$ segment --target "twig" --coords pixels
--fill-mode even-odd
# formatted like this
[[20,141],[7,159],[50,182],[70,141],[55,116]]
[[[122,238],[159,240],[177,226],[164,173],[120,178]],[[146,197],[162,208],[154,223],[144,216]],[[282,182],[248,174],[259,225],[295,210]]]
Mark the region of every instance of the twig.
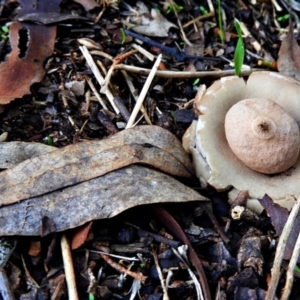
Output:
[[185,28],[189,26],[194,24],[199,21],[205,19],[212,17],[216,16],[215,15],[215,12],[214,7],[211,0],[208,0],[207,2],[208,4],[208,8],[209,6],[210,12],[207,14],[201,15],[195,18],[183,25],[183,28]]
[[183,52],[178,51],[176,48],[169,47],[162,44],[153,40],[126,29],[123,29],[126,34],[131,36],[134,38],[138,39],[147,44],[158,48],[172,56],[175,60],[180,61],[182,61],[188,59],[195,59],[204,60],[215,61],[219,62],[222,61],[222,58],[216,57],[209,57],[201,56],[189,55]]
[[[176,17],[178,26],[179,26],[182,37],[185,43],[189,46],[193,46],[193,45],[188,39],[186,36],[185,32],[184,31],[179,17],[176,9],[177,8],[173,9],[173,11]],[[171,7],[174,7],[175,6],[173,0],[168,0],[169,4],[170,2]]]
[[104,109],[108,110],[108,108],[98,92],[95,87],[91,79],[92,78],[90,78],[86,75],[83,77],[87,80],[86,81],[93,92],[95,96]]
[[284,289],[281,297],[280,300],[288,300],[293,285],[295,268],[296,265],[299,257],[300,251],[300,232],[299,232],[297,240],[294,247],[292,256],[289,263],[288,270],[286,274],[286,280]]
[[[232,76],[236,75],[234,70],[214,71],[189,72],[185,71],[159,71],[157,70],[155,74],[157,77],[170,78],[220,78],[226,76]],[[142,75],[147,75],[152,71],[149,69],[143,68],[122,64],[115,66],[115,69],[120,69],[125,70],[129,72],[136,73]],[[251,74],[252,72],[257,71],[266,71],[262,69],[254,69],[248,68],[250,69],[245,69],[241,71],[241,76],[247,76]]]
[[272,270],[271,271],[271,281],[266,295],[265,300],[273,300],[275,296],[277,286],[279,281],[280,275],[281,264],[284,254],[289,235],[293,226],[294,221],[298,213],[300,206],[300,198],[298,198],[297,201],[293,207],[291,211],[287,221],[284,227],[281,235],[279,239],[277,247],[274,261]]
[[164,281],[163,275],[159,264],[158,258],[156,253],[153,248],[152,250],[152,254],[154,259],[154,261],[156,268],[160,281],[163,292],[163,300],[169,300],[168,291],[166,285]]
[[240,24],[244,39],[245,38],[249,38],[251,39],[250,42],[253,47],[256,51],[258,53],[260,53],[262,48],[258,41],[254,39],[250,32],[243,22],[240,22]]
[[119,55],[114,58],[113,63],[110,67],[102,84],[101,84],[102,86],[100,92],[102,93],[106,93],[109,84],[115,67],[117,65],[124,61],[125,59],[134,54],[137,53],[137,50],[130,50],[130,51]]
[[208,283],[201,261],[196,253],[187,237],[175,219],[165,210],[161,206],[157,205],[151,205],[150,208],[155,215],[166,228],[179,240],[183,243],[188,246],[188,254],[189,260],[193,266],[194,266],[198,273],[198,277],[199,277],[203,294],[205,300],[212,300]]
[[138,258],[134,257],[130,257],[118,255],[113,254],[98,250],[89,250],[89,252],[100,254],[104,254],[110,257],[112,257],[117,258],[121,260],[132,261],[141,261]]
[[107,129],[110,134],[116,134],[119,130],[117,128],[104,112],[100,110],[97,115],[97,117],[101,124]]
[[113,56],[110,55],[102,51],[98,50],[91,50],[90,53],[92,55],[94,55],[106,58],[109,60],[113,61]]
[[[133,84],[132,79],[127,73],[125,70],[121,70],[121,72],[123,75],[130,91],[135,101],[139,100],[138,99],[138,97],[136,93],[137,90],[135,88]],[[142,104],[140,110],[144,117],[146,122],[150,125],[152,125],[152,123],[148,115],[146,110]]]
[[155,57],[155,56],[139,45],[133,43],[132,46],[132,47],[138,51],[143,55],[149,59],[150,61],[154,61]]
[[195,274],[194,274],[189,266],[187,259],[187,251],[188,247],[187,245],[183,245],[179,247],[178,248],[177,250],[173,248],[172,249],[174,253],[181,261],[184,265],[185,267],[183,268],[187,269],[190,276],[195,286],[196,291],[198,300],[205,300],[203,296],[203,294],[201,286]]
[[68,291],[68,298],[74,300],[79,300],[77,291],[75,278],[74,269],[71,251],[69,243],[65,235],[63,235],[61,239],[61,244],[62,254],[65,272]]
[[[137,273],[130,270],[112,260],[107,254],[101,253],[101,256],[105,261],[107,263],[112,267],[121,273],[124,273],[132,277],[141,282],[146,282],[144,281],[148,278],[147,277],[140,273]],[[99,251],[103,251],[103,249],[101,247],[95,246],[95,248],[101,250]]]
[[160,54],[157,58],[153,66],[145,83],[141,92],[134,108],[131,115],[129,120],[126,126],[126,129],[132,127],[138,113],[146,95],[146,94],[155,75],[159,65],[161,61],[162,55]]
[[114,100],[115,105],[117,106],[120,111],[120,113],[126,123],[127,123],[130,117],[130,114],[127,108],[124,104],[121,98],[119,97],[115,97]]
[[[102,83],[103,85],[104,79],[99,70],[93,59],[88,50],[85,46],[80,46],[79,48],[84,56],[85,58],[87,63],[91,69],[96,79],[100,85],[101,87]],[[118,108],[115,105],[113,101],[113,99],[114,97],[109,88],[107,88],[106,93],[105,93],[116,114],[120,113],[119,112]]]

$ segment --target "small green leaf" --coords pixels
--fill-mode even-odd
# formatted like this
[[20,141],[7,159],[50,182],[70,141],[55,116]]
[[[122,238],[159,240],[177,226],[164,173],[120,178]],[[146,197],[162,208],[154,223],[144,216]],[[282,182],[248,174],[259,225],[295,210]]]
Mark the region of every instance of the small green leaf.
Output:
[[3,32],[8,33],[9,31],[8,27],[6,26],[2,26],[1,29]]
[[242,38],[242,32],[241,28],[240,23],[236,18],[234,21],[234,24],[238,35],[241,40]]
[[53,140],[51,136],[47,136],[46,138],[47,142],[48,145],[53,146]]
[[208,11],[204,8],[206,7],[200,6],[199,5],[199,10],[205,15],[209,14],[208,13]]
[[166,12],[166,14],[170,14],[169,13],[174,11],[175,9],[178,13],[179,12],[183,9],[183,6],[178,5],[177,3],[173,2],[174,3],[170,4]]
[[295,269],[295,273],[296,271],[300,276],[300,269],[296,264],[294,271]]
[[244,56],[245,52],[244,47],[242,35],[242,33],[239,21],[236,18],[234,22],[239,38],[238,39],[234,55],[234,64],[235,74],[239,76],[240,76],[242,67],[244,60]]
[[123,45],[126,41],[126,33],[125,33],[123,28],[120,28],[120,30],[122,38],[121,42]]
[[89,300],[95,300],[95,296],[91,293],[89,293]]
[[195,86],[199,84],[200,80],[200,78],[198,78],[193,82],[193,86]]
[[288,20],[290,16],[289,14],[285,14],[285,15],[278,17],[277,20],[278,22],[282,22]]
[[174,111],[171,111],[171,116],[173,119],[175,126],[177,126],[177,122],[176,118],[175,113]]

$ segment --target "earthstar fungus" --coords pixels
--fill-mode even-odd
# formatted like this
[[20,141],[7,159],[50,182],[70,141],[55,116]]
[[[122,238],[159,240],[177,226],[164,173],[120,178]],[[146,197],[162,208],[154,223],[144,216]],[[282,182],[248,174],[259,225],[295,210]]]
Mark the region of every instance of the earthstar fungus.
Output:
[[256,98],[239,101],[230,108],[225,117],[225,135],[230,148],[234,153],[245,165],[254,170],[266,174],[274,174],[285,171],[296,163],[299,154],[300,144],[300,137],[298,125],[294,119],[290,116],[277,104],[269,99]]
[[262,209],[256,199],[261,198],[266,194],[281,205],[290,208],[294,204],[296,196],[300,195],[300,161],[299,157],[300,141],[299,125],[300,121],[300,82],[290,77],[273,72],[255,72],[250,75],[247,81],[235,76],[225,77],[215,82],[206,90],[205,86],[201,86],[194,104],[194,108],[198,114],[198,120],[194,121],[183,137],[183,143],[185,150],[192,154],[193,160],[197,175],[203,185],[210,185],[221,191],[230,189],[229,198],[233,200],[239,191],[248,190],[250,198],[247,202],[249,206],[257,210]]

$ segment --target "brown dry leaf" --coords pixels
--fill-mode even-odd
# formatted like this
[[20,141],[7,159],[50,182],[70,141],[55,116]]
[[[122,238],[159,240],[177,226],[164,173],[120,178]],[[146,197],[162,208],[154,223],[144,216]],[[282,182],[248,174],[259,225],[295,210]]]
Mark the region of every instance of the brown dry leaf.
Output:
[[35,142],[30,143],[26,142],[15,141],[13,142],[4,142],[0,143],[0,169],[4,169],[11,168],[23,161],[52,151],[57,150],[57,148],[40,143],[33,143]]
[[100,6],[95,0],[75,0],[73,1],[82,5],[86,11],[89,11],[97,7],[101,7]]
[[294,39],[293,28],[291,21],[290,23],[289,30],[287,35],[286,36],[283,40],[279,51],[277,65],[278,65],[278,69],[280,73],[288,75],[297,79],[300,80],[300,48],[295,38]]
[[[289,216],[289,213],[287,209],[273,202],[273,200],[266,194],[262,199],[258,199],[262,205],[267,212],[275,229],[277,236],[280,236]],[[299,233],[300,225],[300,217],[299,213],[294,222],[293,227],[287,242],[285,251],[283,259],[289,260],[291,256]],[[300,261],[300,258],[297,260]]]
[[91,226],[92,226],[93,222],[92,221],[83,225],[78,228],[74,229],[75,231],[73,234],[73,235],[71,243],[71,249],[74,250],[80,247],[86,240],[89,234]]
[[129,29],[141,34],[148,36],[161,37],[168,37],[168,32],[171,27],[177,28],[177,26],[166,19],[160,12],[155,9],[151,9],[151,12],[149,11],[147,6],[141,1],[137,1],[135,10],[131,8],[131,11],[135,11],[135,15],[130,16],[126,21],[124,20],[121,22],[130,28]]
[[155,203],[174,202],[183,202],[199,200],[202,201],[207,201],[208,199],[166,174],[141,166],[133,165],[109,173],[97,178],[89,180],[67,188],[7,206],[0,208],[0,235],[39,235],[44,231],[42,219],[46,217],[55,224],[56,230],[51,228],[46,232],[61,231],[76,227],[95,219],[109,218],[114,216],[129,208],[139,205]]
[[189,158],[178,139],[168,131],[157,126],[148,126],[144,125],[122,131],[107,139],[99,141],[91,141],[68,146],[25,161],[12,168],[0,173],[0,204],[1,206],[10,204],[50,192],[94,178],[123,167],[137,163],[149,165],[164,172],[177,176],[186,177],[191,177],[193,173],[193,167]]
[[[41,81],[45,73],[43,66],[45,59],[50,56],[53,52],[56,34],[56,26],[50,26],[46,27],[41,25],[15,22],[10,25],[9,36],[12,52],[8,55],[7,60],[0,64],[0,88],[1,92],[0,97],[0,104],[7,104],[16,98],[20,98],[26,94],[30,94],[30,87],[33,83]],[[23,14],[42,12],[55,12],[59,11],[59,5],[60,1],[40,1],[38,6],[35,2],[29,3],[32,1],[19,0],[22,8],[19,14],[20,18]]]
[[30,247],[28,251],[28,255],[35,257],[39,256],[41,253],[42,249],[41,245],[41,241],[37,240],[31,240]]

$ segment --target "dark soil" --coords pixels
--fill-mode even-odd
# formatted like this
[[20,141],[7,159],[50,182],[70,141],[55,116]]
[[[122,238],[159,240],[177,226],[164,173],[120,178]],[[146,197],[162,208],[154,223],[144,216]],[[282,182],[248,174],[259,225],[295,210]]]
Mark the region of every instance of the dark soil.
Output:
[[[118,98],[117,105],[125,114],[116,114],[104,96],[108,109],[102,107],[86,83],[83,94],[75,95],[65,87],[66,83],[82,82],[89,76],[99,92],[100,87],[80,51],[80,39],[84,39],[95,60],[100,62],[102,68],[108,70],[112,63],[103,53],[115,58],[132,50],[132,43],[139,44],[155,57],[162,52],[161,69],[176,71],[215,71],[215,77],[191,78],[181,77],[175,78],[155,77],[148,91],[143,104],[153,125],[158,125],[168,130],[181,139],[185,131],[196,117],[191,100],[195,97],[199,84],[209,85],[223,74],[219,71],[231,70],[237,38],[234,22],[235,18],[244,23],[251,35],[245,38],[245,64],[251,68],[267,68],[269,61],[276,62],[283,35],[289,21],[286,17],[289,13],[286,1],[278,1],[283,10],[277,12],[272,1],[235,1],[221,1],[225,39],[223,44],[220,39],[220,26],[217,15],[217,1],[212,1],[216,13],[185,27],[184,25],[201,15],[209,14],[208,1],[176,1],[179,8],[176,15],[173,10],[164,8],[168,3],[145,1],[145,7],[158,9],[167,19],[178,27],[178,18],[183,26],[185,34],[195,47],[187,47],[179,29],[171,26],[166,37],[149,36],[119,29],[129,29],[121,23],[127,15],[131,15],[130,23],[136,14],[136,1],[119,2],[116,9],[109,5],[109,1],[99,1],[103,4],[89,11],[74,1],[61,1],[61,13],[77,15],[88,19],[70,19],[56,22],[57,34],[54,53],[44,63],[46,73],[42,81],[31,86],[31,93],[4,106],[0,115],[0,133],[8,133],[6,141],[38,142],[59,147],[88,140],[100,140],[124,129],[127,121],[125,115],[133,110],[135,102],[120,69],[114,71],[110,84],[113,95]],[[197,299],[197,291],[188,268],[198,277],[194,267],[189,260],[181,260],[175,253],[182,243],[176,239],[147,206],[131,209],[109,220],[94,220],[83,245],[72,252],[79,299],[168,299],[162,288],[153,254],[157,255],[163,278],[167,282],[169,299]],[[275,251],[274,243],[275,233],[268,217],[264,214],[246,220],[234,221],[230,219],[230,210],[226,193],[218,193],[211,188],[203,189],[197,179],[185,183],[211,199],[212,210],[216,222],[228,240],[223,240],[203,203],[168,204],[163,206],[176,220],[185,232],[203,265],[211,294],[211,299],[263,299],[267,289]],[[9,279],[11,289],[17,299],[68,299],[60,243],[61,232],[43,237],[14,237],[18,242],[5,269]],[[1,1],[0,25],[4,26],[15,18],[17,3],[13,1]],[[138,53],[125,58],[121,63],[150,70],[154,62]],[[113,268],[111,260],[135,273],[147,276],[146,282],[141,283]],[[146,79],[147,75],[126,71],[132,79],[138,97]],[[2,37],[0,59],[4,61],[11,49],[9,40]],[[290,299],[299,299],[299,279],[296,278]],[[99,249],[119,256],[106,259],[100,254]],[[77,230],[73,229],[65,233],[71,240]],[[258,53],[253,46],[254,40],[262,47]],[[290,14],[294,19],[298,12],[292,8]],[[249,257],[254,258],[250,264],[244,264]],[[134,288],[138,288],[138,294],[132,298]],[[147,122],[142,118],[138,124],[143,125]],[[283,280],[277,291],[283,287]]]

